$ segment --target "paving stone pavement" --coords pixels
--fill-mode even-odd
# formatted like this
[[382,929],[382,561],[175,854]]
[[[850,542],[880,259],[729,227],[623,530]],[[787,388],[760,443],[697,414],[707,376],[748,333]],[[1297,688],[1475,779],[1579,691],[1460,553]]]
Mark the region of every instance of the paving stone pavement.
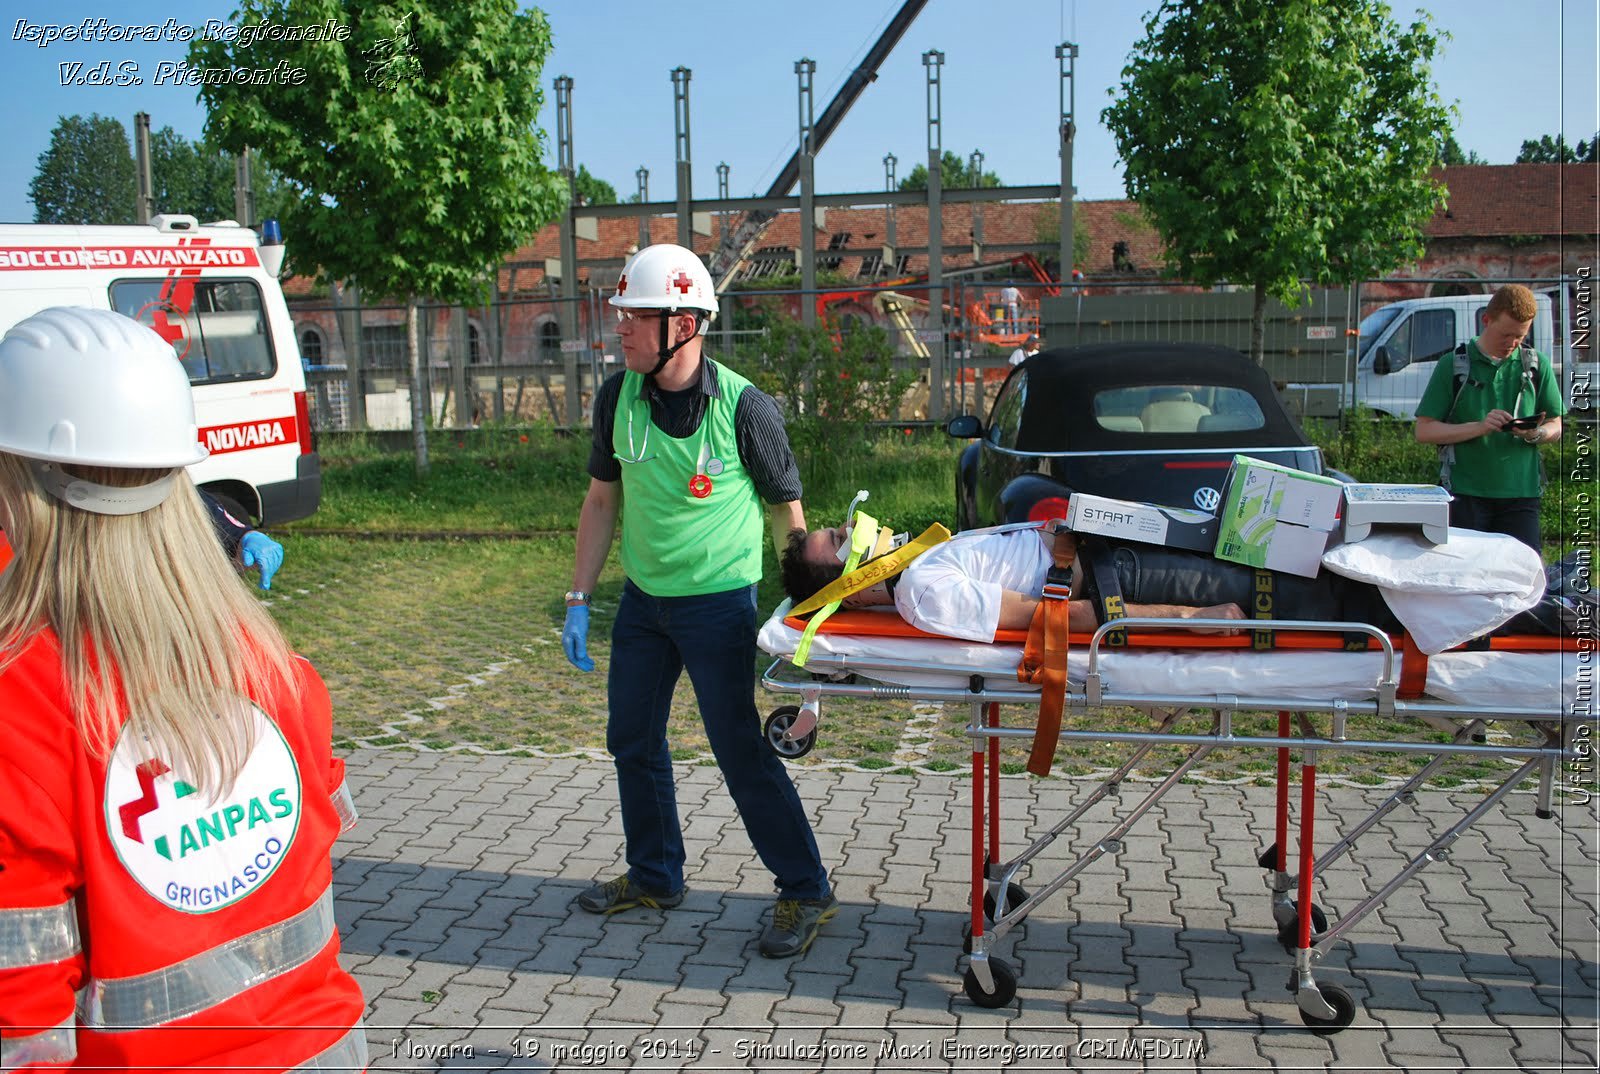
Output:
[[[691,892],[679,909],[593,916],[572,906],[581,889],[624,868],[612,767],[594,760],[487,757],[363,749],[347,758],[362,822],[336,847],[336,906],[346,961],[366,990],[372,1070],[900,1070],[1302,1070],[1595,1071],[1597,1062],[1600,852],[1595,803],[1562,802],[1552,820],[1537,819],[1531,794],[1516,793],[1337,942],[1316,968],[1317,984],[1342,986],[1355,1000],[1355,1024],[1329,1037],[1309,1033],[1287,988],[1293,958],[1277,941],[1258,853],[1272,837],[1272,788],[1179,785],[1129,834],[1120,852],[1092,863],[997,942],[996,953],[1019,972],[1018,998],[998,1010],[979,1008],[962,993],[962,928],[968,917],[971,833],[966,779],[792,768],[844,907],[806,954],[789,961],[762,960],[755,946],[774,893],[712,766],[677,766]],[[1318,877],[1315,899],[1335,923],[1397,871],[1454,809],[1463,813],[1480,795],[1432,791],[1390,814]],[[1002,844],[1012,853],[1068,815],[1092,784],[1004,779]],[[1093,809],[1017,877],[1031,891],[1047,883],[1144,791],[1133,783]],[[1385,794],[1339,787],[1322,793],[1316,828],[1319,848],[1370,812]]]

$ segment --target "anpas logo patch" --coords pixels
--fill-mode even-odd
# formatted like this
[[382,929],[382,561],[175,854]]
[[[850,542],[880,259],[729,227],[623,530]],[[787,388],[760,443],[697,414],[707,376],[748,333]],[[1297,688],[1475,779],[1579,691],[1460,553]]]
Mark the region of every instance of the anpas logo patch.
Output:
[[107,830],[120,861],[141,887],[163,904],[185,913],[208,914],[239,901],[261,886],[286,857],[299,826],[304,797],[297,762],[278,728],[259,707],[249,704],[249,716],[254,722],[255,746],[229,793],[216,798],[154,754],[146,740],[123,729],[107,770],[105,805]]

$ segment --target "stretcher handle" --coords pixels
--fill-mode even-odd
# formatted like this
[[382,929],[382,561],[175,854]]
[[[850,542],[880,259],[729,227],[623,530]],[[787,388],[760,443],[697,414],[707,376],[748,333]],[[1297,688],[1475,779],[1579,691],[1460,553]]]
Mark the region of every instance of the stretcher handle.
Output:
[[1109,633],[1129,627],[1141,627],[1166,629],[1221,628],[1240,630],[1266,629],[1311,632],[1366,633],[1378,641],[1385,656],[1380,686],[1393,687],[1398,683],[1393,674],[1395,657],[1392,643],[1387,633],[1369,624],[1347,622],[1258,619],[1241,620],[1200,618],[1176,620],[1168,618],[1125,617],[1109,620],[1096,630],[1089,643],[1087,675],[1098,674],[1101,640]]

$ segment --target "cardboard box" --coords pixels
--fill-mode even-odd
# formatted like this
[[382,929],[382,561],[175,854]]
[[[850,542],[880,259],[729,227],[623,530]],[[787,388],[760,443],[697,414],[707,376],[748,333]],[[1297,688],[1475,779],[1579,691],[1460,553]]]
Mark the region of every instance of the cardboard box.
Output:
[[1320,571],[1321,558],[1338,523],[1344,485],[1336,480],[1236,455],[1225,486],[1215,554],[1218,558],[1306,577],[1315,577]]
[[1216,545],[1219,529],[1217,517],[1204,511],[1170,507],[1078,493],[1073,493],[1070,498],[1067,520],[1068,529],[1082,533],[1092,533],[1114,538],[1210,553]]

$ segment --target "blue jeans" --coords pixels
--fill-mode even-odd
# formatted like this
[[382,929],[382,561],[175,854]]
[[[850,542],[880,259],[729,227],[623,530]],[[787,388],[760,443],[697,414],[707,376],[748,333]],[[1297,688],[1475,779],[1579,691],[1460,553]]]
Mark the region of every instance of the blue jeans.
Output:
[[1450,506],[1450,524],[1455,527],[1502,534],[1513,537],[1542,554],[1542,541],[1540,515],[1541,497],[1497,498],[1455,494]]
[[712,750],[753,846],[785,898],[823,898],[829,894],[828,879],[802,803],[781,761],[766,745],[754,700],[755,678],[756,591],[753,585],[719,593],[688,597],[652,597],[627,580],[624,585],[612,633],[607,745],[615,760],[629,874],[634,883],[651,892],[671,895],[683,887],[684,850],[666,730],[673,690],[683,670],[688,671]]

